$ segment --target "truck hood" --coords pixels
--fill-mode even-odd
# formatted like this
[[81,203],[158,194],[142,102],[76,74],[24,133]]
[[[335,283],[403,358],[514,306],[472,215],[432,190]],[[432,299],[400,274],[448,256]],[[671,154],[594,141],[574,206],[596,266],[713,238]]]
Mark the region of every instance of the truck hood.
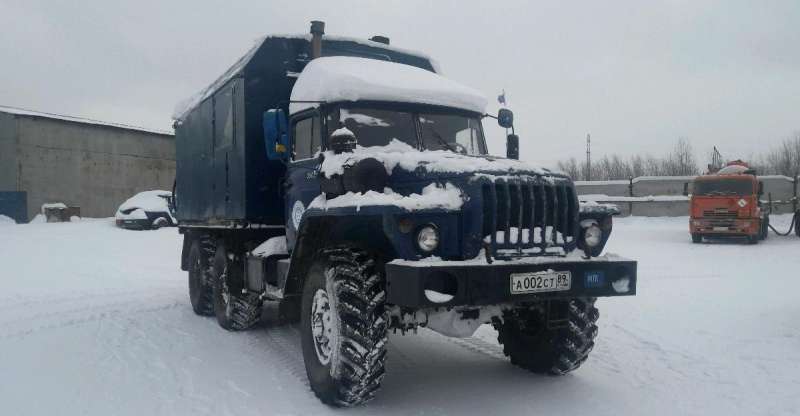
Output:
[[373,158],[381,162],[394,180],[424,179],[434,177],[438,179],[477,176],[519,176],[524,175],[567,178],[562,174],[518,160],[487,156],[470,156],[443,150],[421,151],[397,140],[392,140],[387,146],[358,147],[352,152],[337,154],[325,152],[320,171],[327,177],[343,173],[346,166],[355,164],[364,159]]

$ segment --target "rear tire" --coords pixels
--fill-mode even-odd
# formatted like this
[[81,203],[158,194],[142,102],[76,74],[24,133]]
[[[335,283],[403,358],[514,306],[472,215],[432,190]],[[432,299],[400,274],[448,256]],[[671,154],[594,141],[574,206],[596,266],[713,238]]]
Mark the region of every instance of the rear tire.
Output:
[[512,364],[539,374],[563,375],[579,368],[588,358],[598,332],[596,322],[600,313],[594,305],[595,298],[581,299],[567,300],[568,320],[564,328],[549,329],[542,312],[538,309],[520,309],[505,315],[502,323],[496,323],[495,327],[498,331],[498,342],[503,345],[503,353],[509,357]]
[[151,227],[152,229],[156,230],[167,226],[170,225],[169,221],[164,217],[158,217],[152,222]]
[[692,235],[691,233],[692,242],[696,244],[698,244],[702,242],[702,235],[693,233]]
[[365,252],[348,247],[325,251],[318,262],[314,265],[304,285],[301,314],[301,340],[304,359],[310,387],[321,401],[332,406],[356,406],[371,400],[380,387],[385,371],[388,318],[384,306],[386,295],[384,278],[373,259]]
[[214,251],[214,246],[207,237],[195,238],[191,244],[188,259],[188,281],[190,302],[195,313],[202,316],[210,316],[214,314],[214,307],[212,295],[212,291],[210,261],[213,257]]
[[229,259],[230,254],[223,243],[219,242],[216,249],[213,266],[213,289],[214,309],[219,325],[228,331],[237,331],[249,329],[259,322],[262,314],[263,302],[259,295],[250,293],[244,291],[243,277],[244,268],[240,261]]

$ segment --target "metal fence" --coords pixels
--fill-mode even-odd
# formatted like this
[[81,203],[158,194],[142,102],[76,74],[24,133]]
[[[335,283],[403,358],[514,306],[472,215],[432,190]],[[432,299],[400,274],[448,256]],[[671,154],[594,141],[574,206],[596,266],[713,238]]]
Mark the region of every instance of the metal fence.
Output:
[[[639,177],[626,180],[600,181],[575,181],[575,187],[581,201],[589,200],[599,202],[616,204],[623,215],[656,216],[683,216],[688,215],[689,207],[688,197],[683,196],[685,185],[691,194],[691,183],[695,177],[690,175],[685,177]],[[798,180],[789,177],[776,175],[758,176],[764,187],[764,193],[762,197],[762,203],[774,214],[795,212],[798,207]]]

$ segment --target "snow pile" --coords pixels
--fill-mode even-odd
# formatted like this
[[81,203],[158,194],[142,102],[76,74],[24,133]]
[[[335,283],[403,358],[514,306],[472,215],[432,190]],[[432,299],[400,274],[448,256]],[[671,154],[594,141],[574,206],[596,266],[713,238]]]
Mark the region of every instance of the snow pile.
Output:
[[479,92],[435,73],[409,65],[364,58],[346,57],[324,57],[315,59],[304,68],[294,86],[291,96],[290,113],[295,113],[314,106],[314,103],[302,103],[293,101],[332,102],[367,100],[429,104],[457,108],[480,113],[484,113],[487,103],[486,97]]
[[435,184],[431,184],[422,189],[422,194],[412,194],[406,197],[386,187],[383,193],[372,191],[361,193],[350,192],[327,201],[325,194],[319,196],[313,200],[309,207],[326,210],[332,208],[354,207],[358,210],[363,206],[395,206],[410,211],[428,209],[435,209],[456,210],[460,209],[464,201],[461,190],[450,183],[446,183],[444,188],[440,188]]
[[330,136],[331,138],[336,137],[342,136],[353,137],[355,136],[353,132],[347,128],[345,127],[341,127],[333,132]]
[[321,172],[329,177],[336,174],[342,174],[346,165],[352,165],[365,158],[374,158],[382,162],[390,175],[396,166],[408,171],[413,171],[422,166],[427,172],[452,173],[468,173],[482,171],[523,172],[541,175],[548,175],[552,171],[517,160],[491,157],[487,156],[469,156],[445,150],[431,150],[421,151],[399,140],[393,139],[387,146],[358,147],[352,152],[338,154],[328,151],[324,153],[325,158],[321,166]]
[[264,257],[264,258],[275,255],[284,255],[288,254],[286,243],[286,237],[282,235],[280,236],[273,237],[267,240],[251,251],[251,254],[258,257]]
[[16,223],[17,222],[13,219],[7,216],[0,214],[0,226],[3,225],[15,225]]

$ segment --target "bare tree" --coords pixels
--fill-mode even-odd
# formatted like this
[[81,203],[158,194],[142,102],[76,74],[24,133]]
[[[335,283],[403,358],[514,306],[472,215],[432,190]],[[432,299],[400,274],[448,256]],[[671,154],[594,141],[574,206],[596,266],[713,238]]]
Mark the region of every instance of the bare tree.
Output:
[[[698,164],[693,147],[687,138],[681,138],[676,141],[672,150],[665,156],[661,158],[648,154],[638,154],[632,156],[627,160],[615,154],[605,155],[592,163],[591,179],[598,180],[626,179],[630,177],[649,176],[692,176],[700,174],[701,170]],[[759,154],[736,157],[735,159],[744,159],[761,174],[775,174],[793,177],[800,174],[800,130],[776,146]],[[574,157],[567,161],[558,163],[558,168],[576,179],[583,179],[587,178],[586,164],[577,162]],[[715,163],[713,152],[709,152],[709,163]]]
[[574,180],[580,180],[580,176],[581,170],[578,165],[577,160],[573,157],[565,161],[559,161],[557,165],[558,169],[566,174]]

